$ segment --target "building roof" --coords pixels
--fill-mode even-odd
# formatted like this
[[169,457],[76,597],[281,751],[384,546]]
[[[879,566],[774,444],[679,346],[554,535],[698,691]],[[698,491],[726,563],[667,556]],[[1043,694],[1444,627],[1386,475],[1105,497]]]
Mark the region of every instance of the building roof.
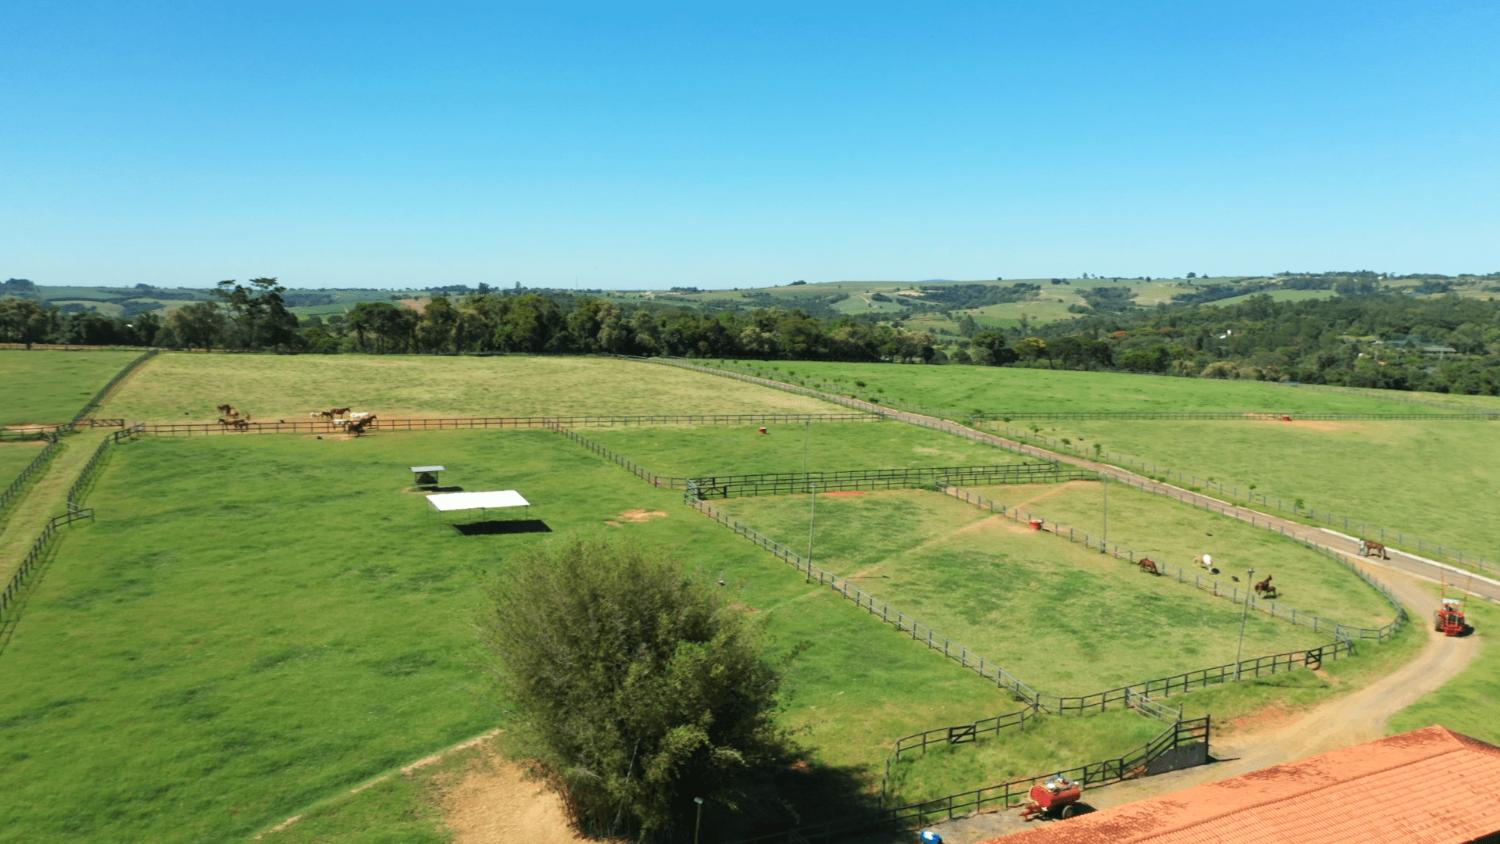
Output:
[[1041,826],[1003,839],[1004,844],[1091,844],[1141,842],[1156,844],[1243,844],[1247,842],[1295,842],[1301,844],[1469,842],[1500,831],[1500,749],[1436,725],[1397,736],[1340,749],[1298,761]]

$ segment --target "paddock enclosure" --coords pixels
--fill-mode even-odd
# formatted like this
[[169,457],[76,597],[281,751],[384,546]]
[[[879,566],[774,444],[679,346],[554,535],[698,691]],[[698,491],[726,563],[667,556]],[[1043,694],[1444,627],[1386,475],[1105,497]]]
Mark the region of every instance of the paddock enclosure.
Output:
[[[244,837],[311,810],[310,830],[339,830],[337,814],[362,800],[424,801],[421,791],[346,796],[354,784],[508,723],[505,705],[483,678],[472,627],[487,578],[524,550],[566,535],[629,536],[722,588],[726,601],[764,627],[769,659],[797,651],[787,670],[783,724],[794,731],[811,767],[845,772],[890,808],[1095,760],[1124,758],[1195,717],[1317,702],[1360,685],[1409,652],[1409,639],[1350,646],[1342,629],[1390,625],[1396,609],[1348,569],[1287,539],[1110,483],[1107,540],[1178,567],[1202,551],[1276,575],[1284,600],[1329,620],[1322,627],[1299,624],[1258,601],[1246,619],[1243,682],[1232,680],[1245,583],[1212,587],[1142,573],[1126,555],[1099,553],[1103,487],[1093,475],[976,441],[758,385],[637,361],[568,358],[360,359],[158,354],[107,394],[97,415],[122,418],[121,442],[101,447],[98,472],[76,495],[96,520],[62,529],[0,638],[0,730],[12,762],[0,769],[0,828],[76,840],[198,840]],[[394,417],[539,418],[537,425],[374,428],[360,438],[292,428],[277,435],[172,436],[166,425],[200,424],[225,400],[264,419],[343,404]],[[433,518],[409,468],[442,464],[442,491],[519,490],[532,505],[527,530],[483,529],[490,516]],[[1026,736],[976,726],[1024,710]],[[913,756],[901,741],[915,735],[959,736]],[[724,480],[725,496],[707,496],[703,478]],[[1328,660],[1317,675],[1304,669],[1313,650]]]

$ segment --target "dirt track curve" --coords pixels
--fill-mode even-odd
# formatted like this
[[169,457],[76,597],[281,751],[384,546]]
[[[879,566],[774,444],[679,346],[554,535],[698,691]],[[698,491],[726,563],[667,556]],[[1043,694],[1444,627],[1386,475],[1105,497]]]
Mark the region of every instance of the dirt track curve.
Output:
[[[1431,593],[1418,578],[1398,573],[1385,579],[1387,584],[1406,606],[1417,628],[1425,632],[1426,642],[1415,658],[1370,684],[1271,726],[1241,731],[1222,737],[1216,731],[1211,748],[1216,762],[1204,766],[1090,790],[1085,801],[1097,808],[1111,807],[1293,761],[1340,747],[1384,737],[1388,719],[1456,676],[1477,656],[1481,643],[1473,638],[1449,638],[1432,630],[1424,610],[1434,602]],[[974,844],[1028,828],[1015,810],[978,815],[934,826],[950,844]]]

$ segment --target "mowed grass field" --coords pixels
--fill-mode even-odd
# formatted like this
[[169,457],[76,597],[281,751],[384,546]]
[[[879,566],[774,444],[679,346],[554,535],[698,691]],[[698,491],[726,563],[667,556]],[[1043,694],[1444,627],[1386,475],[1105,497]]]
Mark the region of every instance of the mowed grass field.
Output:
[[804,467],[813,472],[859,469],[995,465],[1027,462],[1027,458],[1013,452],[947,434],[889,421],[873,422],[841,422],[768,425],[766,435],[758,434],[758,426],[591,429],[584,434],[659,474],[680,477],[770,472],[801,472]]
[[868,363],[713,361],[712,366],[750,373],[874,401],[896,401],[961,416],[977,411],[990,412],[1264,411],[1356,413],[1467,409],[1500,411],[1500,398],[1466,397],[1467,402],[1447,395],[1280,385],[1268,382],[1201,379],[1119,373],[974,366],[932,366]]
[[[818,496],[814,561],[930,626],[1049,694],[1080,695],[1233,661],[1241,616],[1238,606],[1173,581],[1146,576],[1130,565],[935,492],[895,491]],[[811,503],[807,495],[729,499],[722,507],[741,521],[799,550],[807,545]],[[1261,616],[1251,616],[1245,632],[1246,655],[1287,651],[1326,642],[1332,637]]]
[[1307,508],[1347,515],[1392,530],[1408,532],[1500,563],[1500,520],[1495,520],[1494,492],[1500,471],[1500,422],[1468,421],[1299,421],[1287,422],[1233,422],[1083,421],[1045,426],[1040,433],[1055,438],[1067,436],[1086,454],[1096,442],[1105,449],[1238,487],[1242,493],[1254,484],[1256,494],[1280,498],[1287,509],[1300,497]]
[[0,426],[27,424],[55,424],[69,421],[96,392],[140,353],[132,351],[81,351],[0,349]]
[[230,403],[260,420],[306,419],[309,411],[344,405],[389,416],[482,416],[611,415],[812,412],[843,412],[841,407],[779,391],[666,366],[606,358],[531,356],[453,357],[374,355],[295,356],[163,353],[142,367],[106,404],[100,415],[124,417],[133,421],[213,421],[218,403]]
[[[1111,484],[1108,491],[1108,542],[1174,567],[1191,570],[1188,576],[1208,574],[1192,562],[1199,554],[1210,553],[1222,573],[1218,578],[1225,586],[1243,588],[1248,568],[1256,569],[1256,580],[1271,575],[1284,603],[1352,626],[1379,627],[1391,621],[1396,612],[1385,599],[1336,562],[1296,542],[1238,520],[1183,505],[1161,496],[1142,492],[1120,484]],[[1059,522],[1096,539],[1103,529],[1104,490],[1098,481],[1075,481],[1061,484],[972,487],[974,491],[999,504],[1015,507],[1049,522]]]
[[32,461],[45,445],[43,441],[0,441],[0,489],[4,488]]
[[[3,654],[6,682],[0,685],[0,730],[7,764],[0,771],[0,839],[218,841],[253,833],[383,771],[507,722],[504,705],[482,681],[471,623],[485,577],[520,549],[573,533],[621,535],[683,559],[692,576],[725,581],[724,594],[765,628],[771,659],[805,648],[788,669],[784,721],[807,746],[811,765],[847,767],[873,777],[894,737],[1003,711],[1010,703],[996,689],[800,578],[783,563],[681,504],[679,493],[654,489],[586,451],[548,432],[380,434],[353,441],[288,437],[139,440],[117,448],[89,496],[99,521],[67,530]],[[465,536],[432,514],[421,496],[404,491],[411,463],[445,463],[445,482],[469,489],[516,488],[528,496],[552,533]]]

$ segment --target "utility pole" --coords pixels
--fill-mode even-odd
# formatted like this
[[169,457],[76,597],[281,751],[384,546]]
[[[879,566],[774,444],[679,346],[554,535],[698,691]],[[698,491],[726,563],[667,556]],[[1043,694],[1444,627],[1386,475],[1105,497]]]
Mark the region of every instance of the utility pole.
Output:
[[1247,571],[1246,592],[1242,609],[1242,617],[1236,655],[1236,665],[1235,680],[1239,682],[1241,674],[1240,662],[1242,654],[1243,640],[1250,601],[1250,586],[1253,582],[1255,570],[1251,568]]
[[806,582],[810,582],[812,563],[813,565],[813,552],[815,527],[816,484],[810,484],[810,515],[806,573]]
[[1100,545],[1100,553],[1106,553],[1107,545],[1108,513],[1108,498],[1109,480],[1108,476],[1101,475],[1101,480],[1103,488],[1103,527]]
[[702,809],[704,801],[702,797],[693,797],[696,806],[696,810],[694,834],[694,844],[698,844],[699,840],[699,833],[701,825],[701,821]]

